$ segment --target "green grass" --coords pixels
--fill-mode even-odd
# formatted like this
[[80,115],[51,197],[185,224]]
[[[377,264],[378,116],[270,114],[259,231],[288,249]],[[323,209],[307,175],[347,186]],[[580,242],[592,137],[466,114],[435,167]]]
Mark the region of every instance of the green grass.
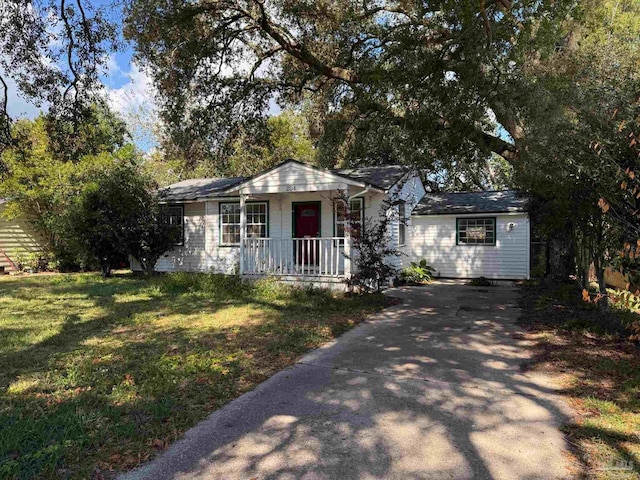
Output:
[[124,275],[106,280],[92,274],[0,277],[0,478],[85,478],[93,476],[112,476],[114,472],[129,469],[149,459],[210,413],[291,363],[305,352],[353,327],[366,313],[382,307],[386,300],[381,296],[348,297],[323,291],[287,288],[268,280],[251,285],[232,277],[198,274],[176,274],[146,279]]
[[559,373],[565,385],[563,393],[577,412],[576,418],[564,426],[564,430],[575,451],[577,461],[588,478],[625,480],[640,479],[640,346],[629,338],[635,331],[627,327],[637,320],[637,314],[617,310],[603,311],[581,300],[580,289],[574,284],[561,285],[529,283],[522,288],[523,325],[529,328],[530,339],[538,341],[536,361],[530,368]]

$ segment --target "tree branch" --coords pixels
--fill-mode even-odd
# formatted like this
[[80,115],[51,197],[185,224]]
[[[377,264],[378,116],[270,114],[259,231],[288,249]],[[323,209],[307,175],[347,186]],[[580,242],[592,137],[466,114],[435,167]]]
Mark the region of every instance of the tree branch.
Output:
[[79,93],[77,85],[79,80],[79,76],[75,68],[73,61],[73,53],[75,46],[75,42],[72,28],[66,12],[66,7],[65,0],[61,0],[60,7],[60,12],[66,32],[68,41],[67,49],[67,63],[72,75],[72,80],[68,87],[64,90],[63,98],[66,98],[70,90],[74,89],[74,99],[73,103],[74,107],[74,118],[79,104]]
[[[0,107],[0,154],[4,148],[5,148],[11,144],[12,135],[11,134],[11,119],[8,113],[8,87],[3,77],[0,74],[0,84],[2,87],[2,99]],[[6,166],[0,158],[0,173],[6,172]]]
[[286,51],[294,57],[315,70],[322,75],[351,84],[360,83],[360,79],[357,73],[345,68],[327,65],[311,52],[303,45],[295,41],[293,37],[285,30],[279,26],[271,22],[262,2],[257,2],[260,12],[259,18],[248,12],[247,13],[253,21],[258,23],[266,33]]

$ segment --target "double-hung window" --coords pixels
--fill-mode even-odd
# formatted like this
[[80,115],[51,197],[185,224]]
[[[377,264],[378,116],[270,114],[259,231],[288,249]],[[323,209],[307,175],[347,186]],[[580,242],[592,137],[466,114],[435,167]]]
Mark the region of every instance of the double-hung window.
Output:
[[170,225],[179,225],[179,238],[176,246],[184,245],[184,205],[168,205],[163,207],[161,213],[161,217],[162,221]]
[[246,211],[247,221],[246,225],[247,231],[247,238],[266,238],[268,235],[268,211],[266,202],[258,202],[254,203],[247,203],[245,207]]
[[[220,237],[222,245],[239,245],[241,234],[240,220],[241,214],[239,202],[220,203]],[[245,204],[246,222],[246,238],[266,238],[268,235],[268,202],[249,202]]]
[[221,243],[224,245],[236,245],[240,243],[240,203],[220,203],[220,221]]
[[346,202],[343,200],[335,200],[335,236],[337,237],[344,238],[347,230],[350,226],[351,230],[350,232],[352,237],[358,237],[361,235],[362,229],[364,210],[363,199],[359,198],[350,200],[350,205],[349,212],[346,211]]
[[496,221],[494,217],[489,217],[485,218],[457,218],[457,245],[496,245]]

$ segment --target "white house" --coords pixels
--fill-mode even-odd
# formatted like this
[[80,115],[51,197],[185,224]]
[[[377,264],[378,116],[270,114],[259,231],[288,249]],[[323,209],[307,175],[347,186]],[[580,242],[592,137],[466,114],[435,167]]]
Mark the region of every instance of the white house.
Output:
[[[322,285],[343,285],[352,271],[350,256],[352,245],[349,232],[357,232],[362,220],[373,221],[381,214],[391,215],[390,241],[405,254],[394,260],[399,268],[423,257],[444,277],[466,278],[482,276],[498,279],[520,279],[529,277],[529,222],[524,203],[511,192],[490,192],[451,194],[427,194],[419,175],[413,170],[397,165],[334,170],[325,170],[291,160],[251,178],[221,178],[188,180],[171,185],[162,192],[172,222],[182,223],[184,233],[181,243],[157,262],[156,270],[164,272],[181,270],[239,274],[243,276],[276,276],[288,281],[304,281]],[[345,202],[349,204],[353,228],[346,228]]]

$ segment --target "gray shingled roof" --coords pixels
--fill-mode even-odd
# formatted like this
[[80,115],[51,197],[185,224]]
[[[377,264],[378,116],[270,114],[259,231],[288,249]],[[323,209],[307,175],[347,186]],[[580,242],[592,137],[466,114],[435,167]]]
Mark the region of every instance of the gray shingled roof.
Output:
[[330,170],[334,173],[359,181],[366,183],[384,190],[391,188],[395,184],[408,172],[408,168],[400,165],[387,165],[385,166],[379,166],[365,167],[350,169],[340,169]]
[[416,215],[459,214],[482,213],[493,213],[526,211],[527,207],[527,198],[519,197],[515,191],[486,191],[481,192],[439,193],[427,193],[411,214]]
[[233,177],[231,178],[204,178],[187,180],[170,185],[160,190],[163,201],[187,201],[212,197],[225,192],[228,189],[244,181],[246,177]]
[[[222,194],[251,177],[234,177],[232,178],[206,178],[185,180],[168,186],[160,190],[163,200],[169,202],[188,201],[213,197]],[[395,165],[367,167],[352,169],[335,169],[330,172],[358,181],[369,184],[375,187],[385,190],[391,187],[401,179],[408,171],[407,167]]]

